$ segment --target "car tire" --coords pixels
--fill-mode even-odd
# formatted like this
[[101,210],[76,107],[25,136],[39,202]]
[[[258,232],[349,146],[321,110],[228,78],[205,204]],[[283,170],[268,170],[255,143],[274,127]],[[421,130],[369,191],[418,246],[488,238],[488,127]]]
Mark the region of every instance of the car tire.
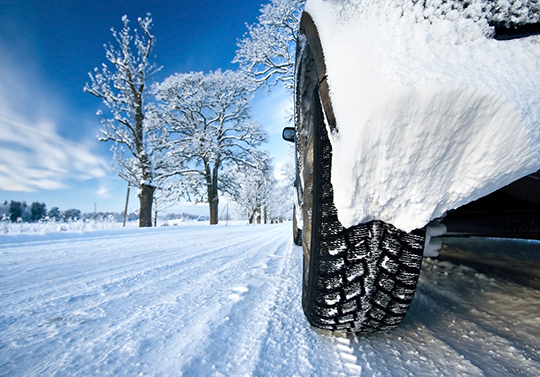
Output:
[[310,324],[317,328],[334,331],[359,332],[371,332],[388,330],[397,326],[404,317],[413,299],[420,270],[424,244],[424,234],[420,231],[408,233],[382,221],[372,221],[345,229],[339,221],[335,205],[331,180],[332,148],[323,116],[318,87],[314,91],[302,134],[307,143],[300,148],[303,170],[303,196],[302,205],[303,227],[302,231],[303,261],[303,289],[302,298],[303,310]]

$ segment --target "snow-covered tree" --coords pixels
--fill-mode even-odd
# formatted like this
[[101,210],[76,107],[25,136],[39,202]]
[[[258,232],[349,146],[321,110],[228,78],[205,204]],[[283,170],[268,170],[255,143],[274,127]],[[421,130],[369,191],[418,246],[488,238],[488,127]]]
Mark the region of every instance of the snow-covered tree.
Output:
[[141,36],[136,29],[132,31],[129,26],[129,20],[125,15],[122,19],[124,25],[120,33],[111,28],[117,47],[111,44],[105,45],[106,57],[111,66],[111,71],[105,63],[101,69],[95,68],[94,73],[89,73],[92,85],[86,84],[84,91],[102,99],[110,112],[106,115],[99,111],[102,123],[100,141],[113,141],[112,151],[117,164],[115,167],[120,177],[139,189],[140,209],[140,227],[151,226],[152,208],[153,197],[158,173],[163,164],[162,157],[164,132],[153,113],[154,105],[148,102],[149,86],[149,78],[161,68],[151,62],[151,55],[156,39],[150,32],[152,21],[150,14],[143,19],[139,18],[138,23],[142,32]]
[[268,223],[269,209],[271,205],[273,192],[276,182],[270,167],[260,169],[249,169],[242,171],[234,171],[237,178],[237,189],[235,193],[234,200],[238,205],[243,215],[247,217],[249,224],[258,223]]
[[294,196],[293,188],[292,188],[294,177],[288,175],[291,165],[294,169],[293,163],[287,165],[281,175],[286,175],[284,178],[276,179],[270,165],[265,169],[237,171],[234,173],[237,177],[237,189],[234,199],[238,206],[240,211],[247,219],[249,224],[258,223],[280,222],[291,218]]
[[33,202],[30,207],[30,213],[31,211],[30,220],[32,222],[36,222],[43,219],[47,216],[46,204],[44,203],[37,202]]
[[281,177],[272,191],[268,208],[270,219],[274,221],[282,221],[291,219],[292,215],[292,209],[294,205],[294,191],[293,184],[296,176],[294,163],[291,159],[281,170]]
[[241,69],[248,73],[260,87],[265,84],[269,86],[282,82],[287,89],[293,90],[295,56],[300,16],[304,6],[305,0],[271,0],[270,3],[262,6],[260,15],[256,24],[248,26],[248,31],[242,40],[238,41],[238,49],[233,62],[240,64]]
[[165,180],[156,188],[153,199],[154,221],[154,226],[157,226],[157,217],[159,213],[171,207],[178,202],[180,198],[175,189],[174,181]]
[[185,196],[194,196],[196,201],[208,201],[210,210],[210,224],[218,224],[219,191],[231,193],[235,188],[235,176],[229,173],[230,167],[249,168],[262,168],[266,162],[266,155],[256,148],[266,140],[266,133],[261,129],[260,125],[251,118],[249,105],[253,90],[252,83],[243,72],[225,71],[218,71],[207,74],[200,73],[175,74],[154,87],[156,98],[162,102],[160,113],[171,128],[168,176],[177,178],[177,192]]
[[66,209],[62,214],[63,219],[67,222],[70,221],[78,221],[82,216],[82,214],[80,210],[78,209]]
[[62,214],[59,208],[60,207],[52,207],[48,212],[48,214],[49,220],[54,221],[58,221],[62,218]]
[[10,210],[10,206],[7,200],[5,200],[4,203],[0,204],[0,221],[4,220],[9,218]]
[[10,221],[13,222],[17,222],[18,219],[22,219],[23,210],[23,206],[21,202],[11,200],[13,201],[10,202],[9,213]]

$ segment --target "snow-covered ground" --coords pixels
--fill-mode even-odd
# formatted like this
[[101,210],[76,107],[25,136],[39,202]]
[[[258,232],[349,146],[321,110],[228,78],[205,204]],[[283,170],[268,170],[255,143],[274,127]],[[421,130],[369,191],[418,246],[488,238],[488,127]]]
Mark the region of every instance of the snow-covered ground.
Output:
[[301,248],[292,245],[290,224],[262,226],[208,226],[118,230],[76,234],[42,235],[27,238],[0,236],[0,375],[5,376],[155,376],[465,376],[540,376],[540,291],[479,273],[470,268],[430,259],[425,260],[417,294],[409,313],[400,327],[388,333],[352,336],[322,333],[311,328],[304,319],[301,308]]

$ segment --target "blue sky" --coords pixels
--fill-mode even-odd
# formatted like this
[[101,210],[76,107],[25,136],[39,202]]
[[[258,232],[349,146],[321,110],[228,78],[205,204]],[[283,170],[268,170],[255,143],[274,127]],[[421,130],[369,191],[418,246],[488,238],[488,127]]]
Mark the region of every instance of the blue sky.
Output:
[[[159,81],[176,72],[204,71],[239,68],[230,63],[234,56],[237,42],[247,30],[245,24],[255,23],[263,0],[228,0],[132,1],[114,0],[104,1],[0,0],[0,200],[43,201],[48,207],[77,208],[85,212],[93,211],[95,202],[99,211],[122,211],[124,204],[127,184],[118,178],[112,169],[112,155],[109,144],[97,142],[100,125],[96,112],[104,107],[100,100],[81,90],[89,80],[88,72],[106,62],[103,44],[114,41],[110,29],[120,30],[122,26],[121,17],[126,14],[131,21],[131,27],[136,28],[136,19],[150,12],[154,21],[153,34],[157,37],[155,62],[164,68],[153,79]],[[279,88],[270,93],[264,92],[257,95],[252,106],[253,115],[270,133],[270,141],[265,147],[274,157],[277,170],[290,157],[286,143],[280,140],[281,129],[286,125],[287,108],[291,108],[289,95]],[[132,195],[130,209],[137,208],[138,200]]]

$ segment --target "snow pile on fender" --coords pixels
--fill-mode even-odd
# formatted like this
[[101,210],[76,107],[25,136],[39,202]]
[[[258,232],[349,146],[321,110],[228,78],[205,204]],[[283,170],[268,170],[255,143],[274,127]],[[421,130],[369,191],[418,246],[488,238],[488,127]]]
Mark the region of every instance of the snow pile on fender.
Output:
[[508,40],[495,40],[495,25],[511,25],[539,22],[539,1],[481,0],[460,1],[430,0],[423,1],[401,0],[308,0],[305,8],[316,24],[324,52],[331,98],[338,129],[330,135],[333,148],[332,182],[340,221],[347,227],[372,220],[382,220],[408,232],[421,227],[450,210],[484,196],[540,168],[540,35]]

